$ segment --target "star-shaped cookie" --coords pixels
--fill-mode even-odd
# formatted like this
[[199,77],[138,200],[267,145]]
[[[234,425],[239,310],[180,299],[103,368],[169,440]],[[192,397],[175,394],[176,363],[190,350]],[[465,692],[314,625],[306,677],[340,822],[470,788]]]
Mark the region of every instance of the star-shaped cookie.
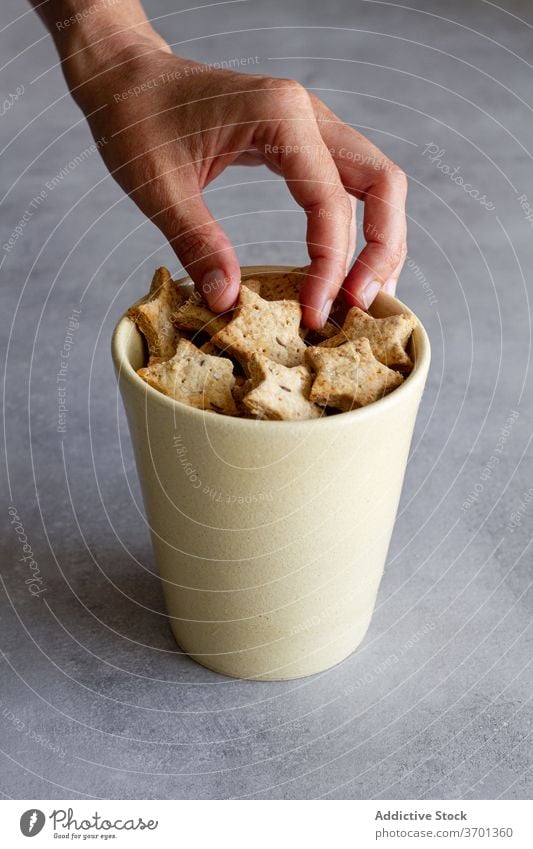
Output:
[[[228,324],[231,318],[231,310],[221,314],[213,312],[199,293],[195,289],[171,316],[171,320],[176,327],[183,331],[204,332],[212,336]],[[258,293],[260,288],[260,282],[251,278],[243,281],[242,285]]]
[[348,341],[354,342],[362,338],[368,338],[375,357],[382,363],[389,367],[396,367],[408,371],[412,369],[413,364],[406,350],[407,344],[416,325],[416,320],[414,316],[409,314],[394,315],[378,319],[374,318],[357,307],[353,307],[349,310],[341,330],[334,336],[319,344],[321,348],[337,347]]
[[193,344],[187,340],[181,339],[175,354],[171,359],[139,369],[137,373],[150,385],[169,397],[200,409],[233,415],[238,412],[231,392],[235,381],[233,374],[233,365],[229,359],[203,353]]
[[306,360],[316,373],[310,394],[310,400],[320,405],[334,407],[345,412],[355,408],[365,406],[379,399],[404,382],[400,373],[389,368],[375,358],[367,338],[363,338],[353,342],[347,342],[337,347],[328,349],[321,346],[308,348],[306,352]]
[[295,301],[288,300],[276,301],[267,301],[257,294],[242,285],[239,298],[231,321],[212,337],[212,341],[220,348],[237,358],[244,368],[254,353],[263,354],[278,363],[290,367],[302,364],[306,347],[299,334],[301,311],[299,304]]
[[259,272],[243,278],[243,283],[247,283],[251,278],[259,283],[259,290],[257,293],[266,300],[298,300],[300,288],[307,274],[309,266],[300,268],[293,268],[288,271]]
[[175,326],[181,330],[194,332],[203,331],[212,335],[222,328],[229,320],[229,314],[224,314],[220,315],[211,311],[199,293],[195,291],[190,294],[185,302],[181,304],[175,312],[171,315],[171,320]]
[[128,315],[136,324],[145,337],[148,348],[151,363],[168,359],[174,355],[181,335],[172,324],[170,320],[171,315],[188,296],[174,283],[169,272],[166,268],[162,267],[157,269],[153,277],[147,300],[143,303],[130,308]]
[[264,355],[256,354],[251,359],[248,365],[250,390],[242,400],[242,405],[248,413],[257,418],[273,420],[298,420],[318,418],[324,414],[322,408],[308,400],[312,382],[311,373],[305,365],[287,367],[275,362]]
[[[271,301],[276,300],[299,300],[301,288],[310,270],[310,265],[302,267],[295,267],[287,271],[257,272],[243,277],[242,283],[247,285],[252,278],[259,286],[259,290],[255,290],[263,299]],[[328,338],[338,333],[347,313],[347,306],[340,292],[338,296],[334,301],[330,313],[331,324],[325,325],[320,334],[320,338]],[[317,280],[317,286],[321,281]]]
[[242,403],[244,398],[252,388],[252,380],[241,375],[236,375],[234,385],[232,391],[233,396],[239,415],[247,416],[247,412]]

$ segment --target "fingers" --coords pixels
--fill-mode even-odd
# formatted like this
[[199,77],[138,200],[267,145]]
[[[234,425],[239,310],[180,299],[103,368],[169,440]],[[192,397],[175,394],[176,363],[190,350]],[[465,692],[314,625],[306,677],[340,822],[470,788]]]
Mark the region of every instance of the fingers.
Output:
[[168,208],[163,215],[158,217],[156,222],[172,246],[176,254],[197,288],[214,312],[222,312],[232,307],[238,296],[241,276],[239,263],[234,250],[225,232],[213,217],[203,200],[199,188],[191,186],[186,198]]
[[333,157],[346,191],[365,201],[363,231],[367,243],[357,258],[343,285],[349,304],[367,309],[381,288],[386,286],[388,291],[394,290],[406,255],[406,228],[405,205],[407,190],[407,181],[403,172],[366,138],[345,124],[314,95],[311,97],[320,131]]
[[405,251],[402,255],[401,260],[389,279],[384,283],[382,288],[382,290],[395,297],[399,277],[401,273],[407,255]]
[[275,173],[280,174],[279,168],[275,167],[272,162],[266,161],[263,155],[258,150],[250,151],[247,150],[236,158],[232,163],[234,165],[239,165],[251,167],[261,165],[265,165]]
[[279,97],[281,119],[274,124],[267,122],[259,127],[256,137],[256,144],[267,160],[281,171],[295,200],[304,208],[307,218],[307,243],[311,261],[308,275],[301,289],[302,321],[309,328],[320,328],[328,317],[332,302],[343,283],[350,240],[350,229],[352,217],[351,206],[330,153],[320,134],[308,95],[302,87],[290,83],[285,94]]
[[406,193],[405,179],[390,176],[376,181],[365,193],[365,203],[363,231],[367,243],[357,258],[344,283],[344,288],[348,302],[352,305],[368,309],[383,285],[394,288],[406,255],[405,199]]
[[356,201],[354,197],[348,194],[348,198],[350,202],[351,212],[351,219],[350,226],[348,250],[346,261],[345,275],[347,275],[352,264],[356,246],[356,228],[357,224],[356,217]]

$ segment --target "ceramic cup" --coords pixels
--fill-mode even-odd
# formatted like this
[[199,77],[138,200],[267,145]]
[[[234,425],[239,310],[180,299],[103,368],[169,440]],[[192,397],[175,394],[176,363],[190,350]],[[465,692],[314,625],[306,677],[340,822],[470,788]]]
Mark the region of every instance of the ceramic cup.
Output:
[[[350,412],[302,422],[257,421],[206,413],[170,399],[147,385],[135,372],[145,363],[145,344],[131,319],[123,317],[116,327],[112,344],[113,359],[127,416],[157,565],[161,576],[171,628],[181,649],[202,665],[225,675],[263,680],[293,679],[322,671],[342,661],[361,643],[370,624],[397,510],[415,420],[430,362],[430,345],[420,322],[410,343],[416,366],[403,384],[378,402]],[[400,301],[381,293],[370,311],[376,318],[409,310]],[[245,273],[289,269],[278,267],[247,267]]]

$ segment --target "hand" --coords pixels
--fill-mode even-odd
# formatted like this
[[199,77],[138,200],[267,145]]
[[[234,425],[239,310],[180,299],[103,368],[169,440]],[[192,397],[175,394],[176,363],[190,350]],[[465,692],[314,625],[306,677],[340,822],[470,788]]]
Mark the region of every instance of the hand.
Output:
[[[240,271],[236,254],[222,227],[213,218],[202,197],[202,190],[230,164],[265,164],[284,177],[292,195],[306,212],[310,269],[301,291],[304,324],[315,329],[323,324],[341,285],[349,304],[367,309],[381,287],[393,293],[406,254],[405,175],[363,136],[343,123],[325,104],[295,81],[211,69],[176,56],[155,32],[129,33],[111,30],[98,39],[98,47],[78,52],[63,64],[74,97],[87,116],[95,139],[107,139],[100,151],[112,175],[146,215],[161,229],[199,290],[216,312],[231,308],[238,294]],[[363,231],[367,242],[350,270],[355,238],[355,197],[365,203]]]

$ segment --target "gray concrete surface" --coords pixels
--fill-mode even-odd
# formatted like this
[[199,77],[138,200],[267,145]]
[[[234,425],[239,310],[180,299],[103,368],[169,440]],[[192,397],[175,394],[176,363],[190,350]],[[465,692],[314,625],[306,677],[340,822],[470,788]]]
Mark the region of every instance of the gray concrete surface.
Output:
[[[96,154],[69,170],[68,163],[91,143],[89,132],[64,86],[52,46],[35,15],[17,0],[4,0],[1,13],[1,96],[25,88],[1,119],[2,246],[28,208],[33,212],[12,252],[2,251],[2,359],[6,361],[2,563],[0,739],[0,792],[12,798],[526,798],[532,791],[531,560],[532,486],[529,282],[533,258],[533,231],[522,194],[533,206],[531,84],[533,10],[528,2],[398,2],[346,0],[222,4],[181,14],[170,0],[147,0],[146,6],[177,51],[205,61],[259,55],[258,72],[299,78],[403,166],[409,176],[409,262],[401,280],[401,294],[427,326],[433,345],[433,364],[416,431],[397,524],[372,626],[362,648],[338,667],[303,681],[267,684],[234,681],[209,673],[178,653],[167,624],[146,528],[138,518],[135,469],[109,355],[109,336],[120,313],[144,291],[152,268],[163,262],[180,271],[167,244],[110,179]],[[266,171],[225,173],[209,196],[215,215],[233,215],[227,226],[243,262],[305,262],[304,220],[281,183]],[[66,433],[58,435],[57,375],[69,315],[81,309],[68,367]],[[28,591],[28,564],[10,522],[9,505],[16,507],[46,590],[35,599]],[[35,210],[30,203],[65,166],[69,172]],[[456,169],[480,195],[471,196],[441,166]],[[445,151],[433,162],[424,150],[430,143]]]

